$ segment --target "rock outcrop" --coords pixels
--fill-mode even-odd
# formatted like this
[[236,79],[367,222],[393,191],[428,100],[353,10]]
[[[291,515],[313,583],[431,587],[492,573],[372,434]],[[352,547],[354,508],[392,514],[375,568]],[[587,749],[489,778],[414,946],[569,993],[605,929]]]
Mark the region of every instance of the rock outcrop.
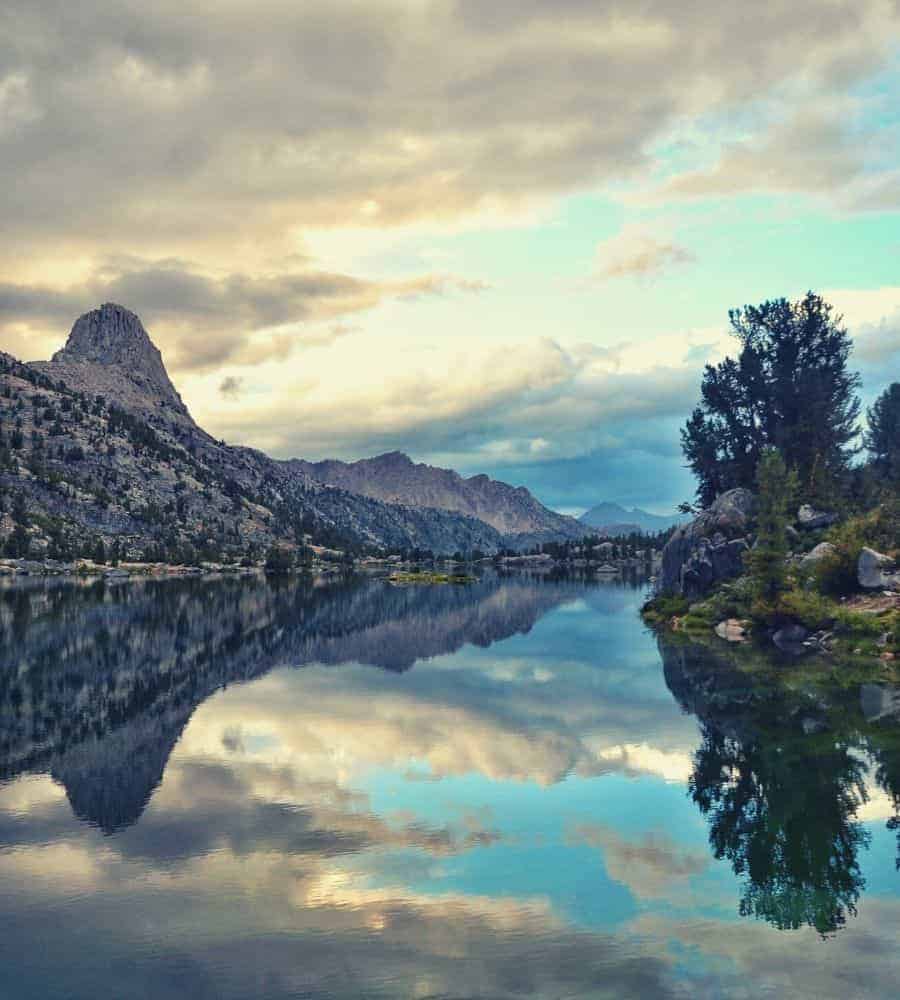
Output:
[[830,526],[839,520],[839,515],[833,512],[818,511],[809,504],[802,504],[798,510],[797,517],[797,524],[800,529],[805,530],[815,530]]
[[744,570],[743,556],[750,546],[749,534],[757,498],[748,490],[740,488],[723,493],[709,508],[688,524],[676,530],[663,551],[661,572],[658,583],[660,593],[679,594],[689,597],[703,596],[717,583],[740,575]]
[[863,548],[858,559],[857,574],[859,585],[865,589],[900,590],[900,569],[892,558],[869,548]]
[[812,550],[801,557],[798,563],[802,569],[809,570],[814,568],[823,560],[835,554],[836,550],[833,544],[826,542],[822,542],[815,546]]
[[93,396],[100,395],[112,400],[127,410],[145,415],[157,414],[169,421],[195,427],[187,408],[168,376],[160,351],[153,343],[138,316],[121,305],[106,303],[82,316],[75,322],[64,347],[55,353],[49,362],[34,362],[31,366],[55,380],[63,381],[68,387]]

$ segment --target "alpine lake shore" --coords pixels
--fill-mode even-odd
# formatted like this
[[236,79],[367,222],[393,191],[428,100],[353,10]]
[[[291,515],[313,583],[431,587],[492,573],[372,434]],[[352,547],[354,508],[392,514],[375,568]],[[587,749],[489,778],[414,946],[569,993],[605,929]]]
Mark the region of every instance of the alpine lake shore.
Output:
[[[669,580],[663,578],[641,612],[644,622],[672,642],[701,643],[726,655],[741,670],[765,674],[768,684],[793,686],[817,678],[842,683],[900,682],[900,502],[891,498],[869,510],[842,514],[802,506],[784,531],[788,547],[779,565],[784,587],[773,602],[762,600],[750,570],[756,540],[756,498],[749,494],[740,517],[721,518],[721,509],[730,506],[727,495],[683,530],[676,532],[663,555],[664,562],[681,545],[680,565],[668,566]],[[720,555],[731,547],[730,565]],[[691,540],[685,557],[685,535]],[[707,575],[695,572],[705,564]]]

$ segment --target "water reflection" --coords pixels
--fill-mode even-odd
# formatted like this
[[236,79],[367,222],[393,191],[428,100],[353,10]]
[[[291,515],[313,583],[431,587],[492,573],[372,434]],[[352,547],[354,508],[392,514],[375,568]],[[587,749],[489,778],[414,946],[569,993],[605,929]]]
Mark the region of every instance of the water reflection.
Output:
[[218,689],[263,675],[278,665],[363,663],[391,671],[406,671],[417,661],[452,652],[466,643],[484,647],[517,633],[525,633],[550,609],[581,594],[585,586],[567,581],[536,585],[525,577],[490,577],[466,587],[396,587],[357,578],[324,583],[252,580],[157,581],[108,587],[103,583],[7,588],[0,597],[0,779],[35,770],[48,770],[65,788],[75,814],[110,833],[136,822],[162,777],[170,753],[195,708]]
[[640,588],[491,574],[472,587],[397,588],[371,580],[271,584],[264,581],[207,581],[17,588],[0,593],[0,963],[15,986],[10,997],[377,997],[701,997],[776,995],[831,997],[889,995],[900,969],[894,942],[900,921],[893,833],[884,827],[898,813],[896,694],[884,686],[819,682],[777,695],[762,666],[730,659],[745,654],[701,645],[659,644],[639,623]]
[[895,723],[900,710],[899,692],[883,685],[845,683],[825,662],[802,685],[785,685],[778,662],[751,648],[727,653],[722,645],[660,638],[666,681],[685,709],[696,714],[701,724],[701,741],[695,753],[689,787],[691,797],[709,822],[709,843],[716,858],[727,859],[743,882],[739,914],[760,918],[783,930],[809,925],[823,935],[837,931],[853,915],[865,882],[860,869],[860,853],[869,845],[870,835],[858,818],[870,798],[866,780],[871,775],[890,800],[895,814],[888,821],[888,829],[897,829],[900,744]]

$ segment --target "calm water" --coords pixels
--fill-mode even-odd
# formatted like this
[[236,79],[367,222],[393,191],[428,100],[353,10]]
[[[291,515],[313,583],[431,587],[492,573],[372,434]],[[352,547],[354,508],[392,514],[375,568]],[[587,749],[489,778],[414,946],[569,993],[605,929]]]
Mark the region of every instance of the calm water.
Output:
[[806,667],[787,692],[773,694],[766,664],[732,648],[660,644],[637,619],[641,588],[491,577],[471,587],[398,589],[377,581],[313,585],[228,581],[18,588],[0,591],[0,992],[6,998],[271,998],[893,997],[900,979],[900,881],[896,819],[900,797],[900,693]]

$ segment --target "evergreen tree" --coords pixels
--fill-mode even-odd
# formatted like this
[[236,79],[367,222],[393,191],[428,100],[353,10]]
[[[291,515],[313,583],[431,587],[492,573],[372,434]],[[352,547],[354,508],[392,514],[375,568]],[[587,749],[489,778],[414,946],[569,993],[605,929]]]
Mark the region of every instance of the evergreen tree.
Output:
[[858,396],[859,376],[846,370],[852,343],[841,319],[821,297],[811,292],[795,303],[782,299],[730,311],[729,320],[742,349],[737,359],[729,357],[717,365],[706,365],[701,387],[701,400],[682,430],[682,447],[689,466],[698,478],[698,500],[706,507],[723,491],[737,487],[753,488],[757,465],[766,446],[777,448],[789,466],[797,470],[804,497],[821,501],[841,485],[849,467],[860,409]]
[[864,437],[864,445],[871,454],[873,467],[878,477],[891,483],[900,483],[900,382],[894,382],[880,395],[871,408],[867,409],[868,430]]
[[779,450],[767,447],[762,453],[757,473],[757,486],[759,498],[758,530],[756,544],[747,557],[748,568],[757,598],[767,610],[776,610],[780,594],[787,589],[786,569],[787,539],[786,529],[789,522],[789,512],[797,491],[797,477],[795,472],[788,470]]

